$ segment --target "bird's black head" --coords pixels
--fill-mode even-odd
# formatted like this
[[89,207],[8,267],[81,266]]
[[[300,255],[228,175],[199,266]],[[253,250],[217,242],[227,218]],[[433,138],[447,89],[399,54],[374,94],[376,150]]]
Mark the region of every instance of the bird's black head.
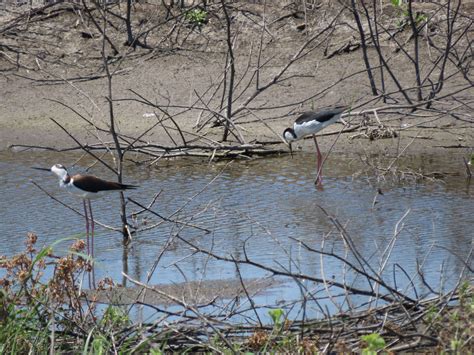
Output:
[[297,139],[296,135],[293,129],[291,128],[286,128],[283,133],[283,137],[286,143],[288,144],[291,156],[293,157],[292,145],[291,142]]
[[291,128],[286,128],[283,133],[283,137],[285,141],[289,144],[291,142],[297,139],[296,135],[293,129]]

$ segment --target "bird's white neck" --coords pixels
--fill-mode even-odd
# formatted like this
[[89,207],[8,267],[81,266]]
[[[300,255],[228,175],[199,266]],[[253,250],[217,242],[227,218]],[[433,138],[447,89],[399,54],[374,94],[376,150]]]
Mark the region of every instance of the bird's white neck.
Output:
[[69,175],[64,176],[66,177],[60,179],[59,182],[60,186],[62,187],[66,187],[71,184],[71,179]]
[[58,168],[54,167],[51,169],[53,173],[57,175],[60,180],[60,185],[62,186],[68,184],[71,180],[71,178],[66,170],[62,168]]

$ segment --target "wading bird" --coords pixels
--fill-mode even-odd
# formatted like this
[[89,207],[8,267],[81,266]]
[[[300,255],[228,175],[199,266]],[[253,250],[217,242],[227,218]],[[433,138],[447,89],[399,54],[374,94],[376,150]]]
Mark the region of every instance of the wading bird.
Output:
[[[91,175],[84,175],[78,174],[71,176],[63,165],[59,164],[56,164],[49,169],[47,168],[41,168],[35,167],[34,169],[52,172],[60,178],[59,183],[60,187],[65,189],[72,194],[79,197],[83,200],[84,211],[86,222],[87,251],[92,260],[94,256],[94,220],[91,205],[91,199],[99,198],[107,192],[114,191],[120,191],[137,188],[139,186],[122,184],[117,182],[107,181]],[[93,280],[93,284],[95,285],[95,280]],[[89,226],[91,227],[89,232]]]
[[315,143],[317,154],[317,177],[315,182],[318,186],[322,186],[322,156],[318,146],[317,140],[315,134],[329,125],[334,123],[339,120],[342,114],[348,107],[338,107],[318,112],[305,112],[296,119],[292,128],[288,128],[284,130],[283,135],[284,140],[288,143],[291,154],[292,150],[291,142],[303,139],[305,136],[312,135]]

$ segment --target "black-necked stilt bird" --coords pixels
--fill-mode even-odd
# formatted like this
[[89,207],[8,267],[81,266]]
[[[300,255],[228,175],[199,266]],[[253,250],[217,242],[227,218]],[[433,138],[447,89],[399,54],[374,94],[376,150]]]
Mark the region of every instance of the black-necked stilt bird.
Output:
[[[50,168],[41,168],[35,167],[34,169],[46,171],[51,171],[59,177],[59,184],[61,188],[65,188],[66,190],[74,195],[83,199],[84,212],[86,220],[86,227],[87,249],[89,255],[93,260],[94,254],[94,222],[90,200],[100,197],[107,192],[114,191],[120,191],[137,188],[139,186],[123,184],[117,182],[107,181],[91,175],[85,175],[77,174],[71,176],[63,165],[59,164],[56,164]],[[89,218],[90,221],[91,230],[89,234]],[[95,286],[95,279],[93,283]]]
[[317,152],[317,177],[315,183],[320,187],[322,183],[322,156],[318,146],[317,140],[315,134],[329,125],[334,123],[340,119],[342,114],[348,107],[344,106],[317,112],[305,112],[296,119],[292,128],[288,128],[284,130],[283,135],[284,140],[288,143],[290,149],[290,153],[292,153],[292,149],[291,142],[303,139],[305,136],[312,135],[314,140]]

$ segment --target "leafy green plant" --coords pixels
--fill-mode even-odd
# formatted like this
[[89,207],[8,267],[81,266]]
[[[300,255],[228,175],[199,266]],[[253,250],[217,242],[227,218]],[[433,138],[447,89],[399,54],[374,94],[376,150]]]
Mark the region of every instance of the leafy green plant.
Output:
[[458,304],[454,304],[441,309],[433,305],[428,311],[424,319],[427,325],[437,337],[439,340],[439,346],[445,351],[450,351],[454,353],[467,353],[472,343],[472,319],[474,319],[474,287],[470,281],[463,281],[458,288]]
[[272,319],[272,321],[274,325],[274,327],[281,327],[282,324],[281,319],[284,313],[282,309],[276,309],[272,310],[269,310],[268,313]]
[[101,321],[101,326],[104,328],[112,330],[112,331],[126,326],[130,324],[130,319],[128,315],[125,311],[118,307],[113,306],[109,306],[104,313],[104,315]]
[[362,348],[362,354],[367,355],[375,355],[377,352],[385,347],[385,340],[377,333],[373,333],[371,334],[365,335],[361,337],[361,339],[366,345],[366,346]]
[[91,353],[98,355],[102,355],[107,353],[109,348],[111,347],[107,340],[102,336],[98,336],[92,341],[91,348]]
[[[391,2],[393,6],[401,11],[401,18],[399,18],[397,22],[397,27],[402,28],[408,24],[410,20],[410,16],[407,4],[402,0],[391,0]],[[415,24],[417,25],[427,20],[427,16],[426,15],[422,13],[417,12],[413,14]]]
[[426,321],[429,323],[435,322],[435,321],[439,320],[439,316],[438,314],[439,310],[436,306],[432,305],[431,305],[428,310],[426,316]]
[[450,341],[450,345],[451,351],[455,352],[453,353],[458,353],[461,347],[462,343],[461,341],[457,339],[454,339]]
[[474,165],[474,153],[471,153],[470,160],[469,161],[469,165]]
[[196,8],[185,13],[185,19],[191,24],[199,27],[206,23],[207,23],[207,19],[208,13],[202,9]]
[[[39,252],[36,248],[37,236],[30,232],[26,239],[26,251],[8,258],[4,257],[0,258],[0,268],[2,275],[0,282],[2,289],[0,300],[0,353],[4,354],[29,353],[49,353],[51,329],[62,329],[65,333],[78,331],[75,325],[79,324],[81,316],[77,309],[81,306],[77,282],[79,276],[88,266],[87,260],[72,254],[82,251],[85,246],[83,241],[76,240],[72,246],[68,255],[61,257],[53,255],[53,246],[58,243],[71,238],[65,238],[56,242],[52,246],[43,248]],[[48,265],[54,268],[53,277],[45,283],[42,277]],[[91,318],[87,318],[81,325],[86,324]],[[59,312],[63,312],[64,316],[58,316]],[[68,352],[67,344],[63,350]]]

